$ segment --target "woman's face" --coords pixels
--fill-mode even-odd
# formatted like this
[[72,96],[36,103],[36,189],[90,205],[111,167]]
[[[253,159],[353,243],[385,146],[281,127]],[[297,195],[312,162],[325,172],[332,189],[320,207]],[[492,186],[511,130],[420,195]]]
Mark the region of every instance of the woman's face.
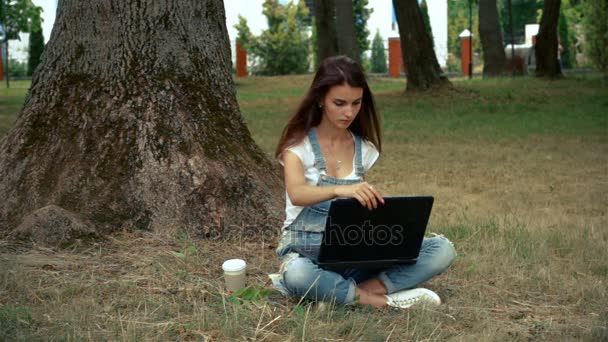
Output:
[[322,102],[323,108],[323,119],[329,121],[329,123],[338,128],[347,129],[356,117],[361,109],[363,92],[363,88],[356,87],[352,87],[345,83],[341,85],[337,85],[330,88]]

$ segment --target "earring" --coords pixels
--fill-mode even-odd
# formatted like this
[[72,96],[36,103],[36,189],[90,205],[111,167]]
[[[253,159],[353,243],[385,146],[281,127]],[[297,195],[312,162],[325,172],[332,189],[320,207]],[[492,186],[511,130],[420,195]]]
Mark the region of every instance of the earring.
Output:
[[323,108],[323,105],[319,103],[318,106],[318,108]]

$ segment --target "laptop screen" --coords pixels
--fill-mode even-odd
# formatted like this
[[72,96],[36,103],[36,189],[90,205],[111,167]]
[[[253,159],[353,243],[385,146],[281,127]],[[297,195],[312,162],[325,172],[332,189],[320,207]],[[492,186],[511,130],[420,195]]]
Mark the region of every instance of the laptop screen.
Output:
[[345,261],[395,259],[404,260],[416,259],[419,253],[433,203],[433,197],[427,196],[417,196],[415,197],[385,197],[385,205],[379,205],[377,209],[369,210],[364,207],[355,199],[339,199],[332,201],[329,211],[319,257],[319,261]]

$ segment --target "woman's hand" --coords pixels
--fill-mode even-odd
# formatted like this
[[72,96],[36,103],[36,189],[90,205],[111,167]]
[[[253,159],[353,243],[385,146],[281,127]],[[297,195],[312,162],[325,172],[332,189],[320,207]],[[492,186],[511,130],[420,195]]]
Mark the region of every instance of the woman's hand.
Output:
[[336,193],[337,197],[348,197],[357,199],[361,204],[366,207],[370,210],[378,207],[378,203],[384,204],[384,200],[380,194],[373,186],[366,182],[359,183],[350,185],[342,185],[336,187]]

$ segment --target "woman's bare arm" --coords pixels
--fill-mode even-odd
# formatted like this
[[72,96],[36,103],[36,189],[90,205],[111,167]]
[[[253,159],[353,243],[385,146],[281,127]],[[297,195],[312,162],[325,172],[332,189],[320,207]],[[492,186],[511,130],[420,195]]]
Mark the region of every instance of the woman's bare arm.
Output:
[[364,206],[370,209],[377,207],[378,203],[384,203],[382,197],[376,189],[366,182],[349,185],[321,186],[312,186],[307,184],[305,177],[305,171],[302,162],[298,156],[289,151],[285,151],[282,156],[284,165],[285,184],[289,198],[293,205],[300,206],[308,206],[338,197],[350,197],[355,198]]

